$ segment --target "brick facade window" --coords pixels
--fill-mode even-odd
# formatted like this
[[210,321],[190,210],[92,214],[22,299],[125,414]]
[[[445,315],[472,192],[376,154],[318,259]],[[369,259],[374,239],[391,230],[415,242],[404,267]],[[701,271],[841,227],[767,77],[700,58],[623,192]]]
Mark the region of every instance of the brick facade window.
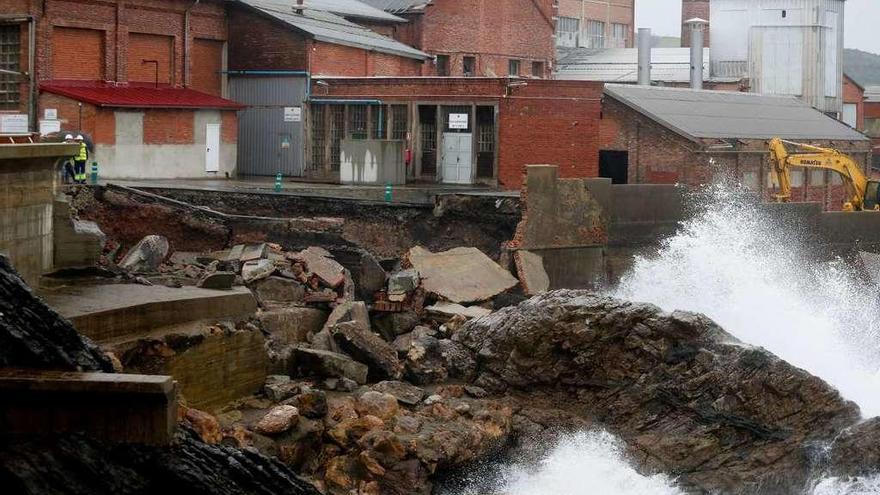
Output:
[[476,58],[473,56],[463,56],[463,74],[466,76],[474,76],[476,72]]
[[575,47],[579,46],[580,25],[580,21],[578,18],[570,17],[559,17],[556,24],[556,46],[563,47]]
[[309,170],[319,170],[321,166],[325,163],[326,155],[326,143],[325,134],[326,132],[327,106],[323,105],[312,105],[310,109],[311,115],[311,161],[309,164]]
[[586,26],[586,46],[590,48],[605,48],[605,22],[593,20],[588,20]]
[[627,36],[629,31],[629,27],[627,24],[615,23],[611,23],[611,48],[625,48],[627,45]]
[[508,68],[508,76],[520,76],[520,64],[521,66],[520,60],[516,59],[509,59]]
[[436,55],[436,70],[438,76],[450,76],[449,55]]
[[532,76],[538,78],[544,77],[544,62],[540,61],[532,61]]
[[391,108],[391,135],[390,139],[397,140],[406,140],[408,128],[409,127],[407,107],[406,105],[393,105]]
[[350,139],[368,139],[368,107],[364,105],[351,105],[348,109],[348,131]]
[[[0,25],[0,69],[15,72],[21,72],[21,44],[20,37],[21,27],[17,24]],[[8,74],[0,74],[0,110],[14,110],[19,108],[21,95],[19,84],[19,76]]]

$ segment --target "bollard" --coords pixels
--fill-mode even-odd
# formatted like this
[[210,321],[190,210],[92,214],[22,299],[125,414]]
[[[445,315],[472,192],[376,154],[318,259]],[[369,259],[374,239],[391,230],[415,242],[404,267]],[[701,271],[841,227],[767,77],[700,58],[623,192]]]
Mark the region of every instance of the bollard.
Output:
[[386,183],[385,190],[384,198],[386,203],[391,203],[392,201],[392,187],[391,183]]
[[98,165],[96,161],[93,161],[91,165],[91,184],[93,185],[97,185],[98,179]]
[[276,176],[274,188],[276,193],[277,192],[281,192],[282,188],[282,175],[279,171]]

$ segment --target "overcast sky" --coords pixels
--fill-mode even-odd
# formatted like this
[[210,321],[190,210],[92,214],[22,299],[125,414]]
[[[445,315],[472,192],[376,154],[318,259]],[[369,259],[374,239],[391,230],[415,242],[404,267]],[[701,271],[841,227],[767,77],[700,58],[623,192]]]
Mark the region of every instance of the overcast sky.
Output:
[[[880,19],[880,0],[846,0],[846,6],[845,47],[850,48],[855,48],[880,54],[880,35],[878,23]],[[652,28],[653,34],[667,36],[680,36],[681,0],[636,0],[636,27],[647,27]]]

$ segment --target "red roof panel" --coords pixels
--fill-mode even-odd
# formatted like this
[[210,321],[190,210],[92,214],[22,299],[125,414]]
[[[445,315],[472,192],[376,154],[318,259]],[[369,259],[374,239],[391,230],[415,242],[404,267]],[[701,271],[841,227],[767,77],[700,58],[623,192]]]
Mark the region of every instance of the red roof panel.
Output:
[[41,91],[64,96],[79,101],[105,107],[152,108],[226,109],[237,110],[247,107],[233,101],[186,88],[176,88],[165,85],[157,87],[152,85],[115,85],[111,83],[97,82],[88,82],[48,81],[41,84]]

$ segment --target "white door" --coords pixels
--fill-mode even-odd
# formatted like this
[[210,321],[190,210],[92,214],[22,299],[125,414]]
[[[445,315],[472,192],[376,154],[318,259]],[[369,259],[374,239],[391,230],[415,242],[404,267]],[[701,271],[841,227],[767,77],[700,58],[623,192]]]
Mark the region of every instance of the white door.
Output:
[[442,179],[444,183],[459,184],[471,184],[473,159],[472,154],[472,134],[454,133],[443,133]]
[[841,120],[848,125],[853,128],[857,128],[857,104],[844,104],[843,107],[842,118]]
[[206,124],[206,143],[205,168],[206,172],[219,172],[220,152],[220,124]]

